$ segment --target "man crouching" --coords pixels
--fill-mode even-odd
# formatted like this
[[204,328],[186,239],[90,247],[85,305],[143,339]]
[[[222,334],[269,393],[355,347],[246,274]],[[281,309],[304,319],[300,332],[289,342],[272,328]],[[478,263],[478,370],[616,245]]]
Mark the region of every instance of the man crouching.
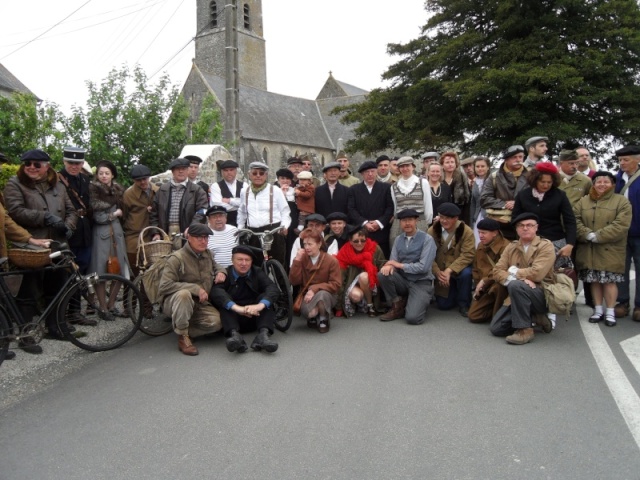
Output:
[[519,239],[510,243],[505,249],[493,271],[493,279],[507,288],[510,301],[510,313],[505,315],[499,310],[493,318],[490,328],[492,333],[497,336],[506,336],[507,343],[519,345],[528,343],[534,338],[533,319],[534,314],[545,331],[551,331],[551,325],[546,316],[547,308],[542,283],[545,279],[550,282],[554,281],[553,267],[555,260],[554,246],[550,241],[537,236],[538,216],[532,213],[522,213],[512,221]]
[[189,338],[216,332],[221,329],[220,312],[209,303],[209,292],[214,283],[223,283],[227,275],[225,269],[214,261],[213,255],[207,247],[209,236],[214,234],[208,226],[194,222],[188,227],[187,243],[179,250],[171,254],[162,273],[158,290],[164,313],[172,318],[175,333],[179,336],[178,345],[181,352],[186,355],[198,355],[198,351]]
[[264,272],[260,267],[253,266],[254,252],[250,246],[239,245],[232,249],[232,264],[227,269],[227,276],[225,282],[215,285],[211,290],[210,296],[213,304],[219,309],[226,338],[226,346],[228,351],[241,353],[247,351],[247,345],[239,332],[258,330],[258,334],[251,344],[251,348],[256,351],[264,350],[270,353],[275,352],[278,348],[278,344],[269,337],[273,332],[275,317],[275,310],[269,307],[278,299],[279,293],[278,287]]

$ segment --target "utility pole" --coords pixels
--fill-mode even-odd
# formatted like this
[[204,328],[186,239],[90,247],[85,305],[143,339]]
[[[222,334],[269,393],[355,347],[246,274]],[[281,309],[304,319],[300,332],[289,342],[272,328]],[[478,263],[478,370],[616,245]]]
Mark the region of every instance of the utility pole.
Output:
[[[239,89],[238,72],[238,43],[237,20],[237,0],[227,0],[225,7],[225,49],[226,75],[225,108],[226,112],[225,119],[225,139],[231,146],[231,154],[235,160],[240,160],[238,154],[239,148],[239,140],[238,133],[239,129],[238,96]],[[244,170],[243,160],[239,166]]]

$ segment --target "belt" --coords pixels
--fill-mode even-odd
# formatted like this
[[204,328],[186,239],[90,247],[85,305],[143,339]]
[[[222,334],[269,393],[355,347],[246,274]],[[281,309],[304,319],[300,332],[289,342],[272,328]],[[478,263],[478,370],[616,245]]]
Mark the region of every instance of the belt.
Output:
[[271,224],[260,227],[246,227],[253,232],[258,233],[274,230],[275,228],[280,227],[281,223],[281,222]]

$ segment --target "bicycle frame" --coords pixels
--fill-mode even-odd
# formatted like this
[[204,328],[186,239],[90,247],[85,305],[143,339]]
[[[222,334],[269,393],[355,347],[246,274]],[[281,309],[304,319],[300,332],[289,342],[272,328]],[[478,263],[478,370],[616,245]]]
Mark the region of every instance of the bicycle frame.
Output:
[[257,236],[260,242],[261,248],[263,252],[265,262],[271,258],[268,252],[271,248],[274,238],[275,234],[283,228],[281,227],[277,227],[271,231],[259,232],[254,232],[248,229],[238,229],[236,234],[239,238],[246,235],[248,239],[252,236]]

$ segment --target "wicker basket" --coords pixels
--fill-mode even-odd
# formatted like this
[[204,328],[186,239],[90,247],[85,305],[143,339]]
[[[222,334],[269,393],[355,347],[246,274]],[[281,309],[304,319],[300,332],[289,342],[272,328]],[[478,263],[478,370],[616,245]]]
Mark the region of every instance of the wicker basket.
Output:
[[51,264],[51,259],[49,256],[52,250],[48,249],[8,249],[8,255],[9,261],[14,265],[19,268],[32,269],[41,268]]
[[[138,241],[137,260],[138,258],[138,267],[146,268],[153,264],[158,259],[171,253],[173,245],[168,234],[163,230],[154,226],[150,226],[143,229],[140,233]],[[145,243],[145,234],[150,230],[154,230],[162,235],[162,239]]]

